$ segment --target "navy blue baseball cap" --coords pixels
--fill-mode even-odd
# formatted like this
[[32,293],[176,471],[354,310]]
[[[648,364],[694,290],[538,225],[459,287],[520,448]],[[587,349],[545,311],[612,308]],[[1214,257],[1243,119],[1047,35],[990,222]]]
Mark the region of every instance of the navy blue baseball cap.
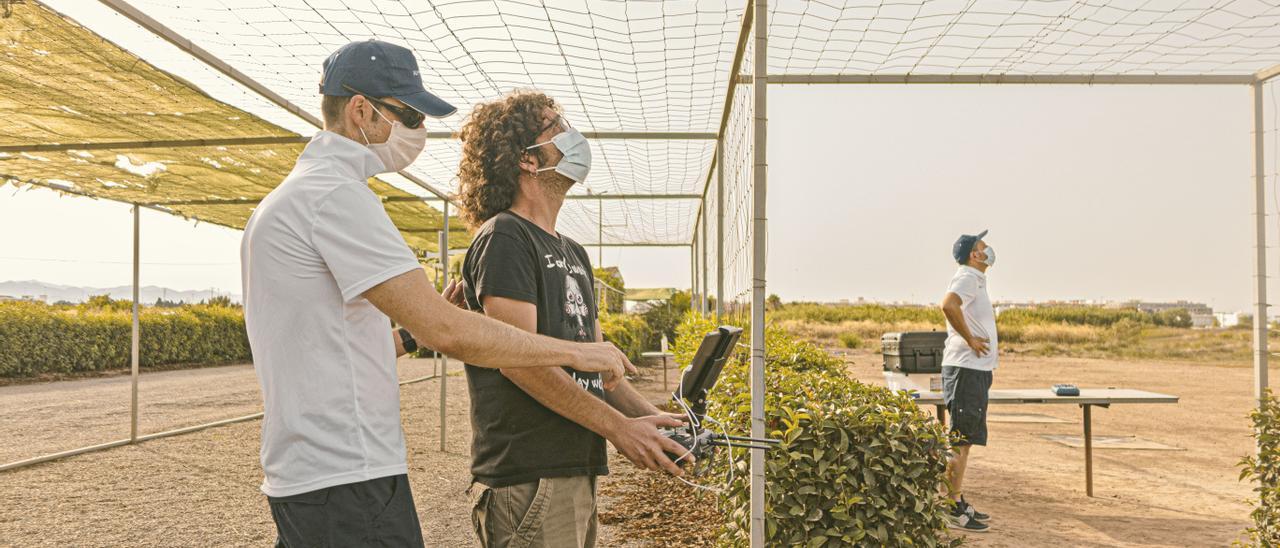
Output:
[[338,49],[324,61],[319,93],[330,96],[351,96],[356,94],[351,89],[358,90],[361,94],[376,98],[393,97],[425,115],[437,118],[449,116],[458,111],[455,107],[426,90],[423,86],[414,54],[407,48],[375,39],[350,43]]
[[953,257],[958,263],[963,264],[968,263],[968,258],[977,242],[983,239],[989,230],[985,230],[976,235],[961,235],[953,245]]

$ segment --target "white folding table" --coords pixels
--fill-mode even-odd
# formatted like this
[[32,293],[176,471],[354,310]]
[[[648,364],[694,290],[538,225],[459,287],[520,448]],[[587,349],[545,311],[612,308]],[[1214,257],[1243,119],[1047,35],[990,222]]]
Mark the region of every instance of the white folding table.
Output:
[[[1077,404],[1083,409],[1083,434],[1085,453],[1086,492],[1088,496],[1093,497],[1092,435],[1091,422],[1091,407],[1096,406],[1107,408],[1114,404],[1170,404],[1178,402],[1178,397],[1139,390],[1112,388],[1095,389],[1081,388],[1079,396],[1057,396],[1049,389],[1022,389],[990,390],[989,395],[989,405],[1006,404]],[[938,420],[945,424],[946,409],[941,392],[920,392],[916,400],[919,405],[936,405]]]

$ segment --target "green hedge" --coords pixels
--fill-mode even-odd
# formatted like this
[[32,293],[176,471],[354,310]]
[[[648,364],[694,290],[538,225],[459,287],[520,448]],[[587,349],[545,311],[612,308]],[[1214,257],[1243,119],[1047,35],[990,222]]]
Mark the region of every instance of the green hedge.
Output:
[[[0,303],[0,376],[13,377],[32,376],[49,373],[68,373],[128,368],[130,361],[131,313],[119,307],[66,307],[24,302]],[[161,368],[183,365],[209,365],[250,361],[251,356],[241,309],[221,306],[191,305],[178,308],[144,308],[140,315],[140,367]]]
[[[1191,315],[1186,309],[1181,308],[1152,313],[1145,312],[1132,308],[1109,308],[1098,306],[1041,306],[1033,308],[1010,309],[1001,313],[997,320],[1000,328],[1045,324],[1059,324],[1110,327],[1118,323],[1127,322],[1146,325],[1187,328],[1191,327]],[[889,306],[876,304],[856,305],[826,305],[810,303],[794,303],[784,305],[769,315],[771,321],[795,320],[824,323],[863,322],[889,324],[915,322],[945,326],[945,320],[940,308],[933,306]]]
[[604,339],[618,346],[628,357],[633,362],[638,363],[642,353],[648,350],[657,350],[656,346],[650,349],[647,345],[651,338],[650,328],[643,318],[633,315],[602,312],[599,317]]
[[[945,502],[942,495],[948,445],[947,431],[917,406],[909,396],[859,382],[844,375],[843,363],[813,344],[797,340],[780,330],[766,330],[766,434],[783,442],[766,457],[766,542],[770,545],[801,546],[851,545],[866,546],[945,546],[957,543],[946,535]],[[749,432],[750,404],[747,361],[749,353],[740,347],[727,367],[709,402],[708,415],[737,433]],[[720,540],[724,546],[746,545],[749,525],[748,452],[734,452],[735,477],[721,501],[729,518]],[[716,327],[709,321],[691,316],[680,327],[674,351],[680,364],[687,364],[703,334]],[[728,472],[725,458],[718,454],[714,464],[722,475]]]
[[1253,425],[1253,435],[1258,444],[1259,450],[1257,454],[1246,457],[1239,463],[1242,468],[1240,480],[1248,480],[1256,484],[1253,491],[1258,494],[1257,507],[1250,513],[1254,523],[1248,530],[1253,546],[1280,546],[1280,401],[1268,390],[1261,406],[1249,414]]

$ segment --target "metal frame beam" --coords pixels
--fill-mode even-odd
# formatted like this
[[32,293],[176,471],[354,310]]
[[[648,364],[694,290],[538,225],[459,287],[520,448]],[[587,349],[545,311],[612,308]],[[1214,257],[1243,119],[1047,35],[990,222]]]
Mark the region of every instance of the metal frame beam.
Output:
[[[768,74],[768,0],[755,0],[753,10],[755,22],[753,107],[754,139],[752,154],[753,174],[752,267],[751,344],[750,386],[751,436],[757,439],[765,438],[766,320],[765,316],[767,259],[767,175],[768,85],[771,80]],[[766,540],[765,514],[766,498],[765,451],[753,450],[750,455],[750,548],[764,548]]]
[[1277,76],[1280,76],[1280,65],[1276,65],[1257,72],[1254,76],[1258,82],[1265,82]]
[[1257,80],[1252,86],[1254,184],[1255,212],[1255,284],[1254,288],[1255,306],[1253,322],[1254,338],[1254,394],[1259,406],[1263,405],[1268,383],[1268,319],[1266,263],[1266,220],[1265,125],[1263,113],[1264,101],[1263,80]]
[[[956,74],[950,75],[915,74],[786,74],[769,76],[767,84],[988,84],[1022,84],[1137,85],[1244,85],[1251,84],[1258,78],[1254,74],[1236,75],[1174,75],[1166,74],[1132,75],[1128,74],[1094,75],[1087,74],[1073,75]],[[738,82],[750,83],[752,75],[738,75]]]
[[[702,197],[695,194],[622,194],[618,195],[567,195],[566,200],[578,201],[588,200],[698,200]],[[209,199],[177,200],[145,203],[144,205],[162,207],[201,205],[254,205],[259,204],[262,198],[237,198],[233,199]],[[442,198],[431,196],[386,196],[380,198],[383,203],[398,202],[443,202]]]
[[0,152],[7,153],[64,151],[73,150],[130,149],[161,148],[175,148],[223,146],[286,144],[307,143],[312,137],[293,135],[285,136],[244,137],[237,138],[161,140],[81,143],[55,143],[0,146]]
[[[724,137],[732,111],[733,99],[739,79],[731,76],[739,74],[745,53],[747,41],[750,34],[754,18],[753,13],[754,0],[747,0],[743,14],[737,43],[729,74],[731,75],[727,86],[721,120],[716,136],[719,147],[723,147]],[[722,160],[723,151],[713,159],[712,165],[708,167],[708,171],[701,195],[702,202],[699,209],[699,216],[706,205],[706,197],[711,185],[713,176],[716,172],[718,162]]]
[[565,199],[570,201],[581,200],[603,201],[616,200],[699,200],[703,197],[698,194],[596,194],[594,195],[576,194],[567,195]]
[[[440,451],[445,453],[447,445],[447,382],[449,361],[448,357],[436,352],[437,356],[441,359],[439,406],[439,421]],[[449,205],[447,201],[443,208],[444,214],[443,229],[439,234],[438,241],[440,257],[441,277],[441,291],[448,286],[450,273],[448,232],[450,232],[449,219]]]
[[[717,134],[713,132],[657,132],[635,131],[582,131],[583,136],[589,139],[608,140],[716,140]],[[459,134],[455,132],[427,132],[427,138],[440,140],[459,139]]]
[[586,247],[622,248],[635,247],[672,248],[679,248],[692,247],[692,244],[688,243],[652,242],[618,243],[581,243],[580,241],[579,245]]
[[724,229],[725,225],[724,164],[724,149],[723,140],[717,143],[716,165],[715,169],[717,190],[716,216],[717,220],[716,269],[716,294],[715,317],[717,325],[721,324],[725,310],[726,303],[725,288]]
[[138,438],[139,408],[139,400],[138,389],[140,369],[140,284],[140,214],[141,208],[135,204],[132,209],[132,243],[133,247],[132,262],[132,297],[130,358],[131,380],[130,433],[130,442],[135,444]]
[[[213,68],[228,77],[318,128],[323,128],[323,122],[318,118],[227,63],[180,34],[139,10],[124,0],[98,0],[103,4]],[[429,192],[447,201],[449,196],[407,171],[399,171],[400,175],[413,182]]]

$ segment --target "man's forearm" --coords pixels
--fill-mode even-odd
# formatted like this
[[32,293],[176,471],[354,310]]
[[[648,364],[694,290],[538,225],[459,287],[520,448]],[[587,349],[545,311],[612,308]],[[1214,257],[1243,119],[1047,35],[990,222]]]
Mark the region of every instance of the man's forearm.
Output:
[[614,390],[606,394],[606,398],[610,405],[628,417],[638,417],[659,414],[660,410],[646,399],[628,382],[624,378]]
[[445,337],[448,347],[430,346],[468,363],[498,368],[524,368],[538,366],[569,366],[573,359],[572,342],[547,337],[524,331],[483,315],[454,308],[445,320],[449,334]]
[[478,314],[462,310],[445,301],[434,289],[421,271],[412,271],[395,277],[366,292],[365,297],[398,324],[405,327],[423,345],[472,364],[488,367],[502,368],[571,365],[578,356],[574,343],[533,334]]
[[963,339],[967,341],[972,339],[972,335],[964,319],[962,310],[956,307],[944,307],[943,309],[946,319]]
[[502,374],[541,404],[556,413],[604,437],[608,438],[619,423],[624,419],[623,415],[578,385],[568,373],[558,368],[526,368],[524,369],[503,369]]

